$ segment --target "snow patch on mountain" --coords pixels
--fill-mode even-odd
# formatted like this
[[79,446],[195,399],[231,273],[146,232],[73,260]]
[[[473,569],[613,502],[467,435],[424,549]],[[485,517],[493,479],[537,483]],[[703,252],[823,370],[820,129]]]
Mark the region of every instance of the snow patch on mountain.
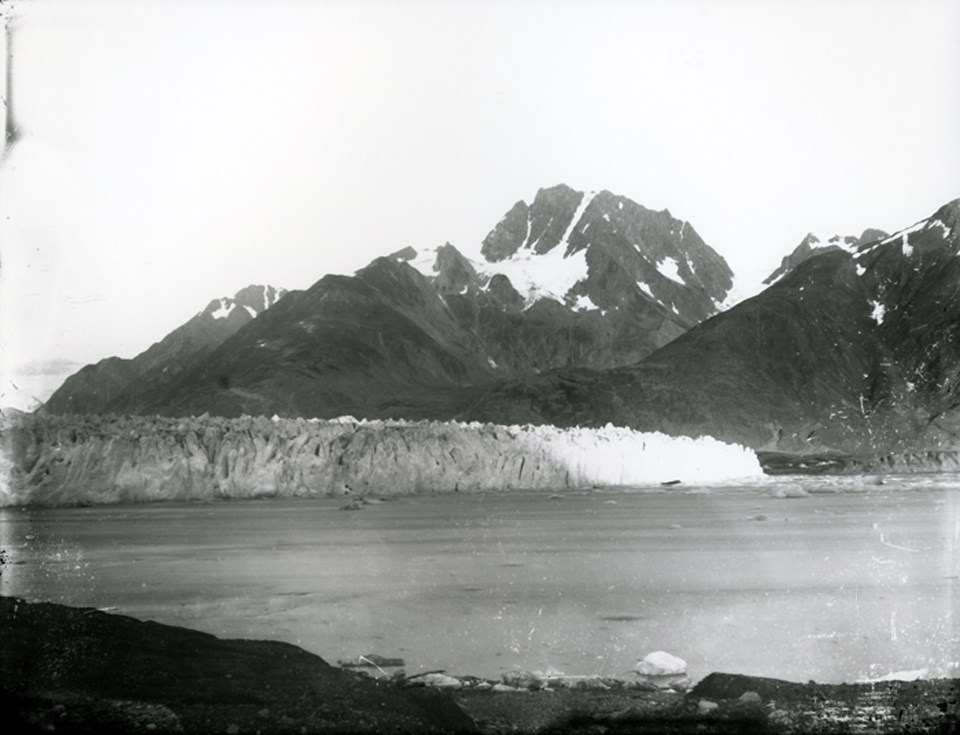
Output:
[[901,244],[902,254],[906,257],[910,257],[913,252],[913,247],[909,244],[908,235],[905,231],[902,236],[902,240]]
[[940,227],[942,230],[944,239],[949,238],[952,232],[951,228],[946,225],[942,220],[938,219],[934,219],[929,222],[927,226],[931,229],[935,227]]
[[224,297],[219,298],[220,308],[216,309],[211,315],[216,320],[227,318],[232,312],[236,305],[236,303],[231,299]]
[[886,244],[900,240],[905,248],[909,242],[909,235],[924,229],[929,225],[929,221],[924,219],[905,229],[895,233],[885,239],[879,241],[875,246]]
[[585,249],[566,256],[564,247],[554,247],[548,252],[538,256],[532,249],[523,249],[507,259],[492,263],[488,262],[472,263],[477,271],[489,281],[494,275],[501,274],[508,278],[513,286],[523,297],[526,309],[542,298],[551,298],[562,303],[565,296],[573,286],[588,276],[588,269]]
[[882,324],[886,311],[885,305],[875,300],[870,300],[869,302],[872,307],[871,316],[878,326]]
[[576,311],[597,310],[600,308],[586,295],[579,295],[574,303],[574,307]]
[[[436,275],[436,264],[438,255],[437,248],[429,248],[417,251],[416,257],[406,261],[410,266],[414,268],[423,275],[431,278]],[[475,262],[471,261],[472,265],[476,266]]]
[[251,317],[252,318],[256,318],[258,314],[256,310],[249,306],[244,305],[244,307]]
[[652,300],[657,301],[649,286],[645,282],[637,281],[637,285],[642,292]]
[[686,284],[679,271],[679,264],[674,258],[666,257],[660,262],[656,264],[657,270],[664,276],[669,279],[686,286]]
[[[505,276],[524,299],[526,309],[542,298],[550,298],[562,304],[569,290],[588,275],[585,249],[567,256],[564,247],[558,246],[545,253],[537,254],[532,248],[522,248],[513,255],[501,261],[491,262],[481,258],[464,257],[477,273],[481,285],[484,289],[493,277],[499,274]],[[417,251],[417,256],[406,261],[412,267],[431,280],[437,276],[436,264],[438,255],[438,248],[430,248]],[[594,305],[585,308],[598,308]]]
[[835,246],[844,250],[852,255],[856,253],[856,238],[852,236],[846,236],[835,233],[819,232],[809,232],[806,239],[812,247],[822,247]]
[[[589,191],[584,194],[571,220],[569,225],[557,247],[565,251],[569,244],[569,237],[574,231],[576,226],[580,221],[587,207],[596,195],[596,191]],[[608,222],[609,220],[608,216],[604,215]]]

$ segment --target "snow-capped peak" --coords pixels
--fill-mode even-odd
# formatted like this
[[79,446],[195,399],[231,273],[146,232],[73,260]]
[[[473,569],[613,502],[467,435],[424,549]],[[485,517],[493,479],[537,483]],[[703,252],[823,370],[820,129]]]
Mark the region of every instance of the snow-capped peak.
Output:
[[822,247],[835,246],[840,248],[851,254],[855,254],[856,250],[857,238],[849,235],[841,235],[836,233],[820,232],[809,232],[805,238],[805,242],[812,247]]
[[267,285],[252,285],[240,290],[232,297],[226,296],[213,300],[207,308],[212,319],[219,320],[228,318],[237,306],[242,306],[252,320],[272,306],[285,294],[287,290]]

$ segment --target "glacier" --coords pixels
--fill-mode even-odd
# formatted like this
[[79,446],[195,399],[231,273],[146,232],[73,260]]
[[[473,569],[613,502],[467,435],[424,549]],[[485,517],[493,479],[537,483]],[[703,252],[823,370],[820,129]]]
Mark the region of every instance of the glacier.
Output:
[[549,426],[513,426],[457,422],[369,421],[346,417],[331,420],[251,417],[232,419],[205,416],[185,418],[24,414],[6,418],[0,430],[0,506],[43,506],[281,496],[294,497],[388,495],[413,493],[542,490],[604,486],[654,486],[673,481],[703,485],[735,484],[764,476],[754,451],[706,437],[695,439],[640,432],[618,427],[560,429]]

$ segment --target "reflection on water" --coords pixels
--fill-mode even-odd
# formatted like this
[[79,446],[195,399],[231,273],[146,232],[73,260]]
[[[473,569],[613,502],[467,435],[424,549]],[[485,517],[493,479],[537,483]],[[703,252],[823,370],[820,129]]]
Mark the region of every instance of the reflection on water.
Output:
[[0,545],[9,554],[0,583],[3,594],[103,608],[232,637],[272,638],[296,643],[332,661],[369,653],[406,658],[408,672],[430,669],[494,677],[505,670],[558,668],[572,674],[625,674],[645,653],[662,649],[686,659],[694,679],[716,669],[798,680],[839,681],[878,676],[893,671],[927,669],[929,676],[959,675],[960,631],[956,621],[960,567],[960,492],[929,476],[879,485],[852,478],[784,478],[781,487],[802,487],[816,494],[784,499],[771,497],[778,486],[717,490],[675,488],[659,492],[613,490],[575,493],[444,495],[397,498],[344,512],[336,499],[285,500],[0,511]]

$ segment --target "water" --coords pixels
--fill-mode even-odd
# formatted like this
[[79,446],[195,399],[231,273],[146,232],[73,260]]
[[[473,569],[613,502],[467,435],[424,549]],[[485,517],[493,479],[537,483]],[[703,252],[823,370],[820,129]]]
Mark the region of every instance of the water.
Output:
[[[3,594],[101,608],[232,637],[279,639],[295,643],[333,662],[369,653],[405,658],[408,673],[427,669],[494,677],[507,670],[557,668],[569,674],[625,675],[648,652],[662,649],[685,659],[694,680],[716,670],[807,681],[840,682],[925,669],[927,676],[960,675],[960,492],[931,476],[889,480],[881,487],[856,478],[782,478],[766,486],[732,489],[609,490],[588,492],[444,495],[397,498],[345,512],[335,499],[279,499],[208,504],[160,504],[36,510],[0,509],[0,545],[10,557],[0,581]],[[802,487],[818,493],[786,500],[770,497],[771,489]]]

